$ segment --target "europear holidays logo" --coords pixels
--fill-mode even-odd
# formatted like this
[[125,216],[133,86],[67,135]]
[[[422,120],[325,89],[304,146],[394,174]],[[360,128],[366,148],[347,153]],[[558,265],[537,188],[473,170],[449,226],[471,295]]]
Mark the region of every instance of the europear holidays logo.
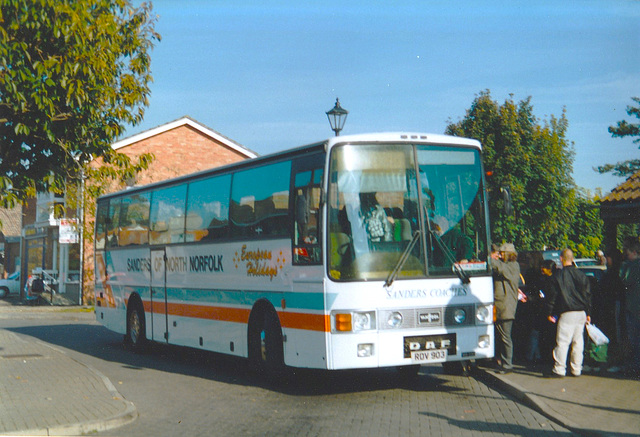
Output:
[[233,258],[234,265],[237,270],[241,270],[244,266],[247,276],[254,277],[267,277],[271,280],[278,275],[283,268],[286,262],[285,256],[281,250],[275,257],[273,251],[257,249],[253,250],[249,250],[246,245],[243,245],[240,251],[236,251]]

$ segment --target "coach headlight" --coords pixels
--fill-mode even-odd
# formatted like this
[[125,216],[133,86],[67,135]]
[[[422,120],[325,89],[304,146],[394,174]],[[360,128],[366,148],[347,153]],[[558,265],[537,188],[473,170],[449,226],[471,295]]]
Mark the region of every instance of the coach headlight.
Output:
[[396,311],[397,312],[392,312],[389,316],[387,322],[388,326],[393,328],[397,328],[401,326],[403,322],[403,317],[401,313]]
[[456,324],[463,324],[466,320],[467,316],[465,310],[459,308],[455,310],[453,314],[453,318]]
[[361,331],[374,329],[375,325],[375,312],[355,312],[352,314],[353,318],[353,331]]
[[344,332],[357,332],[377,329],[376,328],[376,320],[374,311],[369,311],[365,312],[337,312],[333,313],[333,327],[335,331]]
[[476,308],[476,322],[479,324],[488,324],[492,323],[493,315],[493,305],[478,305]]

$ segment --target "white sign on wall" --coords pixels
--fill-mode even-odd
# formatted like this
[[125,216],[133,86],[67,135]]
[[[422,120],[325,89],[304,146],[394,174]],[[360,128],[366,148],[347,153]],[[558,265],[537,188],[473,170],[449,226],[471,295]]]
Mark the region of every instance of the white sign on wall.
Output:
[[62,218],[59,224],[59,244],[74,244],[79,243],[79,238],[78,219]]

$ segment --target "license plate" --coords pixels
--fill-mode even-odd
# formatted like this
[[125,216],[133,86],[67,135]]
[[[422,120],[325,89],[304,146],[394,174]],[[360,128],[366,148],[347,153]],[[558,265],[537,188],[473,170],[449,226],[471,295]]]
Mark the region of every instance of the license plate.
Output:
[[[451,356],[455,356],[457,352],[456,337],[456,333],[448,333],[450,334],[430,335],[404,337],[403,341],[404,351],[404,358],[409,358],[414,359],[414,355],[419,352],[424,353],[444,351],[446,353],[445,358]],[[441,360],[442,354],[435,354],[433,358],[426,355],[420,355],[421,359],[428,359]]]
[[411,357],[412,363],[433,363],[442,362],[446,361],[448,354],[446,349],[438,349],[440,350],[419,351],[415,351],[411,352]]

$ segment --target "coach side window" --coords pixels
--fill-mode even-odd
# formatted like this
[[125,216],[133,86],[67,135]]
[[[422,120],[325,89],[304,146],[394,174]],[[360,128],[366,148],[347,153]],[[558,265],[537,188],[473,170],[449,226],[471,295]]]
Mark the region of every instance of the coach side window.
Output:
[[95,249],[104,249],[106,245],[107,220],[108,216],[109,206],[109,201],[101,201],[103,202],[98,202],[97,209],[95,229],[96,229],[95,242]]
[[121,201],[118,197],[117,199],[111,199],[108,204],[108,215],[106,225],[106,247],[118,247],[119,230],[120,210]]
[[324,159],[325,155],[319,153],[317,157],[305,157],[295,162],[294,178],[294,209],[293,260],[294,264],[306,265],[311,264],[318,264],[322,262],[320,230],[321,226],[320,219],[320,206]]
[[148,192],[141,194],[135,194],[128,196],[122,198],[120,208],[119,233],[119,246],[138,245],[148,244],[149,220],[149,209],[150,205]]
[[181,185],[163,189],[153,192],[150,215],[151,221],[150,244],[158,244],[181,243],[185,241],[185,217],[186,185]]
[[189,185],[187,206],[186,229],[186,241],[207,241],[228,237],[229,205],[231,175],[223,175],[192,182]]
[[291,166],[291,161],[266,165],[238,172],[233,177],[230,216],[231,221],[234,225],[232,229],[234,236],[283,236],[288,234],[289,213],[289,197]]

